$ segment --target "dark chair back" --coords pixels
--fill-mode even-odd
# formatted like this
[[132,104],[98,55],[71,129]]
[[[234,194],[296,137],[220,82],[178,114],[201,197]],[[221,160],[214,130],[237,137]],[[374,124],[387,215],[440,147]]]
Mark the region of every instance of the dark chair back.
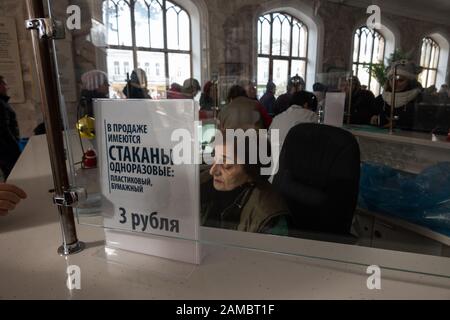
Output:
[[279,169],[273,180],[274,187],[284,196],[293,218],[292,225],[293,231],[307,231],[349,235],[358,196],[360,171],[360,155],[359,146],[354,136],[349,132],[343,129],[326,125],[311,123],[303,123],[291,128],[284,142],[279,161]]

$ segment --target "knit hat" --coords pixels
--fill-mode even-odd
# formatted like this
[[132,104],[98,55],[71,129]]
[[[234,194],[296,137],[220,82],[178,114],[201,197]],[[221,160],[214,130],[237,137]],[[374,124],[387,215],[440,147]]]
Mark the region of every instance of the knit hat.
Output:
[[292,86],[299,85],[305,86],[305,82],[304,79],[297,74],[295,76],[290,78],[289,81],[288,86]]
[[410,80],[416,80],[419,74],[422,70],[422,68],[418,67],[415,63],[411,61],[402,60],[400,61],[393,62],[388,71],[388,78],[391,78],[394,74],[394,68],[397,64],[397,74],[398,76],[402,76],[407,79]]
[[85,73],[81,76],[82,88],[91,91],[97,90],[100,86],[106,84],[104,83],[108,83],[108,77],[106,73],[102,71],[98,70],[92,70]]

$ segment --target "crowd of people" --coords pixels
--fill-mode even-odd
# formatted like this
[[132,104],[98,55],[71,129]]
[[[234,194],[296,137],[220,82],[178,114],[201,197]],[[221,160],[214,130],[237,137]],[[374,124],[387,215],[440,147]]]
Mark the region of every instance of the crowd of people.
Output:
[[[203,225],[245,231],[269,233],[284,235],[288,234],[290,214],[283,200],[268,181],[270,177],[261,175],[260,170],[264,165],[258,158],[258,163],[250,165],[245,161],[239,162],[236,154],[232,160],[227,155],[226,149],[230,147],[230,141],[226,140],[215,146],[214,155],[216,159],[210,169],[201,174],[201,215]],[[217,119],[219,129],[223,131],[230,129],[279,129],[279,145],[275,146],[281,150],[285,139],[290,129],[300,123],[321,123],[327,86],[321,83],[314,83],[313,92],[306,91],[305,79],[297,75],[290,78],[285,93],[276,96],[276,84],[271,81],[267,83],[265,92],[258,100],[256,87],[253,81],[240,81],[229,88],[225,106],[221,107]],[[395,78],[393,69],[389,70],[387,82],[382,93],[377,97],[360,83],[356,76],[344,80],[341,90],[346,94],[345,109],[350,109],[350,123],[361,125],[387,126],[391,120],[392,91],[395,86],[395,100],[394,113],[395,125],[405,129],[412,128],[414,119],[414,105],[423,98],[424,90],[417,79],[420,71],[413,63],[398,65]],[[0,159],[0,168],[5,180],[21,152],[18,147],[19,131],[14,111],[8,103],[6,80],[0,76],[0,122],[2,155]],[[167,99],[196,99],[200,92],[199,103],[202,111],[212,111],[218,104],[213,82],[207,81],[202,88],[196,79],[188,78],[182,84],[172,83],[167,91]],[[81,76],[82,88],[78,116],[86,115],[94,117],[93,100],[97,98],[108,98],[110,89],[107,73],[95,69]],[[143,69],[135,69],[122,89],[122,94],[129,99],[152,99],[149,93],[147,77]],[[13,186],[0,184],[0,214],[5,214],[27,195]],[[449,97],[448,86],[443,85],[440,91],[434,90],[432,94]],[[247,141],[245,153],[247,158],[251,142]]]

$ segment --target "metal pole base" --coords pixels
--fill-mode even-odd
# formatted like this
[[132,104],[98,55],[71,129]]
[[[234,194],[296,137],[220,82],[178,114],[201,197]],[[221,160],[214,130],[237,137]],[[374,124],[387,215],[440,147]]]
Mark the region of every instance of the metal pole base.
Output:
[[63,245],[59,247],[57,251],[60,256],[66,256],[75,254],[80,252],[84,250],[85,248],[85,243],[79,241],[74,244],[65,246]]

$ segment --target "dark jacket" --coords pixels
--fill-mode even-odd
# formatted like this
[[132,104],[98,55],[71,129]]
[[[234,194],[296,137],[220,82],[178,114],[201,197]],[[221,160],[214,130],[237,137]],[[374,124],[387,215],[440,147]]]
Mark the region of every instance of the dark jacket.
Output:
[[98,99],[107,98],[107,95],[100,93],[96,90],[92,91],[88,90],[82,90],[81,94],[80,105],[81,108],[79,116],[80,118],[85,115],[87,115],[91,117],[94,117],[93,106],[93,101],[94,99]]
[[273,115],[274,113],[274,107],[276,100],[276,99],[273,93],[269,91],[265,93],[264,94],[259,101],[264,107],[269,115]]
[[16,162],[20,155],[20,149],[18,143],[20,138],[19,129],[15,113],[11,106],[8,103],[10,97],[4,96],[0,96],[0,167],[6,178],[13,168]]
[[289,108],[291,106],[289,105],[293,94],[287,93],[284,94],[280,95],[276,100],[274,104],[273,110],[273,114],[276,115],[277,115],[283,112]]
[[[423,95],[419,94],[414,100],[412,100],[403,106],[398,108],[394,108],[394,116],[396,120],[394,122],[394,127],[406,130],[410,130],[414,129],[415,125],[415,119],[416,107],[417,103],[421,101]],[[380,125],[383,126],[389,123],[389,119],[391,115],[391,106],[384,100],[382,95],[380,95],[376,98],[375,105],[380,111]]]
[[[289,213],[283,199],[272,188],[270,183],[266,182],[257,184],[247,184],[228,192],[218,191],[214,189],[212,177],[207,172],[203,172],[201,176],[201,221],[203,226],[229,229],[247,232],[262,233],[275,233],[279,235],[288,235],[287,221],[289,220]],[[280,228],[281,225],[285,226]]]
[[124,87],[123,92],[123,94],[129,99],[151,99],[151,98],[148,94],[145,89],[137,86],[130,82]]
[[[369,125],[372,117],[373,116],[378,114],[375,105],[375,96],[371,91],[367,90],[358,90],[352,94],[351,109],[351,124]],[[348,110],[348,106],[349,100],[347,96],[345,104],[345,110]]]

